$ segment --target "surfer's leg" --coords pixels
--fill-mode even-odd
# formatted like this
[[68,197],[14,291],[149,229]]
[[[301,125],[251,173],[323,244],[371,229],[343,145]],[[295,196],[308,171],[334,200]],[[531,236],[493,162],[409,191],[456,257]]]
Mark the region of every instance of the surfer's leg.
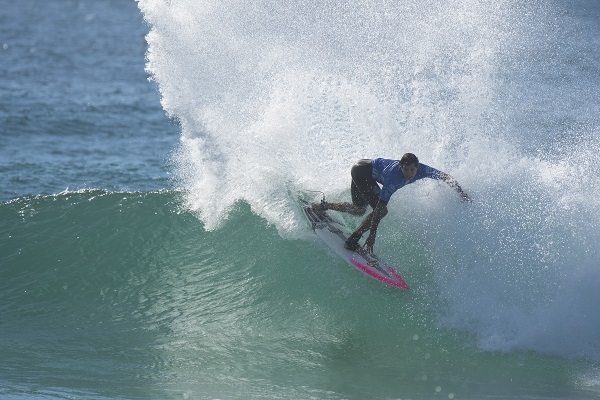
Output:
[[363,215],[366,210],[367,205],[371,205],[374,209],[379,200],[380,187],[373,177],[372,174],[372,160],[361,160],[353,166],[351,173],[352,177],[351,188],[352,203],[356,206],[362,208],[362,213],[359,215]]
[[316,211],[320,211],[331,210],[342,212],[349,213],[356,216],[363,216],[366,210],[366,206],[358,206],[354,204],[346,202],[333,203],[325,202],[320,203],[313,203],[313,207]]
[[[363,193],[365,189],[368,191],[370,187],[367,181],[369,179],[374,180],[370,177],[372,170],[371,160],[360,160],[352,167],[351,174],[352,178],[351,183],[351,189],[352,203],[346,202],[331,203],[325,202],[311,204],[317,212],[322,212],[326,210],[331,210],[348,213],[357,216],[362,216],[366,211],[368,203],[369,204]],[[362,187],[357,186],[358,181]]]
[[[374,210],[366,216],[359,226],[349,237],[345,242],[344,247],[353,251],[360,247],[359,242],[364,233],[372,229],[374,214],[377,207],[378,198],[376,199],[371,199],[376,203],[371,202],[370,204]],[[387,207],[383,207],[383,209],[379,211],[380,218],[383,218],[387,213]]]
[[362,222],[358,228],[350,235],[344,244],[344,248],[354,251],[360,247],[359,242],[365,232],[366,232],[370,229],[372,220],[373,212],[371,212]]
[[332,210],[342,212],[349,213],[356,216],[360,216],[364,215],[367,209],[368,203],[363,195],[360,190],[352,180],[351,187],[352,203],[347,202],[343,202],[331,203],[323,201],[320,203],[313,203],[312,206],[317,212],[321,212],[327,210]]
[[317,212],[322,212],[326,210],[331,210],[348,213],[357,216],[361,216],[365,214],[368,205],[377,203],[378,199],[379,186],[372,176],[372,160],[364,159],[357,162],[351,169],[351,189],[352,203],[347,202],[331,203],[325,202],[317,203],[313,203],[312,206]]

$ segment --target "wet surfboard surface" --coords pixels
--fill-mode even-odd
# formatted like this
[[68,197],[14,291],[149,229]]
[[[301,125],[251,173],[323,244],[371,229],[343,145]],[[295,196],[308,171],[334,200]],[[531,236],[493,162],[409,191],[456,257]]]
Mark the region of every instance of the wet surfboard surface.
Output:
[[409,287],[393,265],[381,259],[374,254],[367,253],[363,248],[353,251],[345,248],[344,244],[350,233],[348,228],[342,223],[327,215],[327,212],[315,211],[311,205],[303,200],[301,200],[301,205],[305,215],[311,225],[312,229],[335,254],[360,271],[373,278],[388,285],[403,289],[409,289]]

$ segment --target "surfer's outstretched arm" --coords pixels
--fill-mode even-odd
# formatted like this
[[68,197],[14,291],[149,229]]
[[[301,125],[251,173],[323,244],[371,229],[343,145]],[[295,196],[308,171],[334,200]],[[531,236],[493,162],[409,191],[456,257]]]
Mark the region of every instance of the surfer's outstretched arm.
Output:
[[460,195],[462,200],[466,202],[472,202],[472,200],[469,195],[465,192],[459,184],[458,181],[448,174],[442,172],[441,175],[441,179],[445,182],[451,187]]

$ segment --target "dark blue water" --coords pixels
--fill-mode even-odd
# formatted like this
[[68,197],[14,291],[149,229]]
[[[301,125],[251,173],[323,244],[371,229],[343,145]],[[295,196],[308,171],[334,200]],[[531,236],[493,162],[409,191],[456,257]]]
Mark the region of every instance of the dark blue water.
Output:
[[161,110],[157,88],[149,82],[144,69],[146,46],[144,36],[148,31],[134,2],[126,1],[101,2],[57,1],[3,1],[0,13],[3,49],[1,53],[2,73],[0,108],[2,158],[0,166],[3,181],[0,197],[5,200],[19,196],[57,193],[68,188],[72,190],[91,188],[150,190],[161,189],[168,185],[167,169],[168,151],[177,140],[177,128]]
[[[600,395],[600,304],[599,191],[600,7],[596,1],[569,2],[391,1],[360,3],[278,1],[252,3],[175,0],[0,1],[0,397],[10,399],[564,399],[597,399]],[[395,158],[410,150],[424,162],[453,174],[475,200],[464,205],[448,187],[428,180],[396,192],[379,230],[376,252],[395,262],[412,289],[405,292],[380,284],[337,259],[317,240],[299,211],[297,196],[349,200],[349,169],[358,158],[379,156]],[[347,216],[349,226],[360,222]]]

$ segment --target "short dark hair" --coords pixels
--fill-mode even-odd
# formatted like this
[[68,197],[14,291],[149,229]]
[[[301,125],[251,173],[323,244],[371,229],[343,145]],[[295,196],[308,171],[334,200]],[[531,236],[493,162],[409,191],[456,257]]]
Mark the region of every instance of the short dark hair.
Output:
[[400,160],[400,165],[403,166],[407,165],[416,164],[418,165],[419,161],[416,155],[412,153],[405,153]]

